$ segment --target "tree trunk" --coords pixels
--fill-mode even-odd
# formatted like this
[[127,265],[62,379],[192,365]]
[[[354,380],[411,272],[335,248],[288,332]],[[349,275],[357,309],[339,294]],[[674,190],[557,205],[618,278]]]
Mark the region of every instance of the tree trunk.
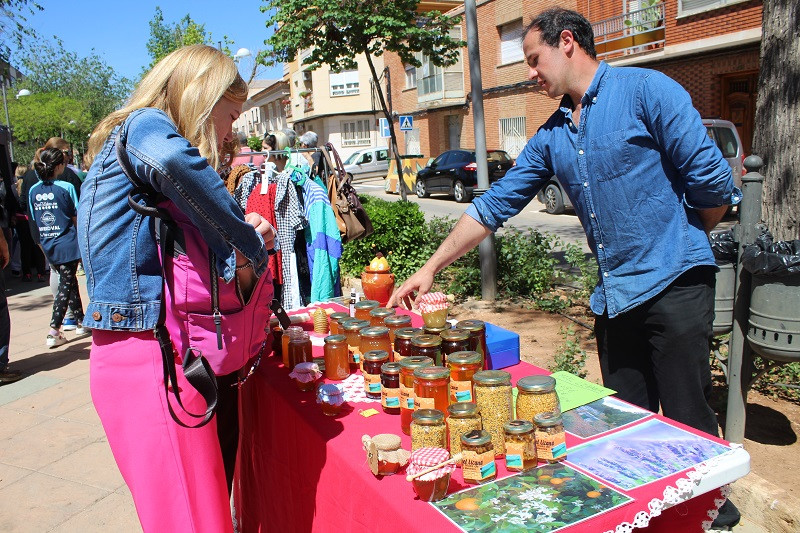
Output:
[[402,201],[407,201],[407,197],[405,185],[403,177],[403,171],[402,162],[397,145],[395,130],[393,121],[386,102],[380,82],[369,52],[366,46],[363,51],[365,55],[378,95],[381,106],[390,128],[391,145],[397,168],[398,180],[398,188]]
[[764,160],[763,211],[764,220],[776,240],[800,239],[800,157],[798,127],[800,123],[800,39],[796,38],[797,22],[800,18],[800,3],[780,0],[764,0],[760,60],[759,88],[757,98],[753,152]]

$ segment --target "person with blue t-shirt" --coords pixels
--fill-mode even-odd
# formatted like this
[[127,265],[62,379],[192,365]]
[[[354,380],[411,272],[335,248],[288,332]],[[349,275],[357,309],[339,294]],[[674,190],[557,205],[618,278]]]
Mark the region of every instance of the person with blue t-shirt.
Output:
[[64,171],[66,163],[63,151],[53,148],[40,150],[38,161],[34,162],[34,167],[40,179],[30,190],[28,196],[28,206],[31,219],[31,231],[35,241],[40,245],[52,267],[58,270],[60,278],[54,301],[50,329],[46,339],[47,346],[51,348],[65,344],[67,340],[61,331],[62,322],[69,306],[78,324],[76,334],[82,337],[90,332],[81,326],[84,316],[76,274],[80,256],[77,239],[76,221],[78,197],[74,186],[67,182],[54,179]]

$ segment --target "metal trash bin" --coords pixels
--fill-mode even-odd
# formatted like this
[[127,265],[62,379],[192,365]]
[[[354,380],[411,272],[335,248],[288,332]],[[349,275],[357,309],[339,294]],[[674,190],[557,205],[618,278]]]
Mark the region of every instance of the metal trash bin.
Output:
[[800,361],[800,274],[778,278],[753,275],[747,339],[754,352],[763,357],[777,361],[789,363]]
[[713,335],[718,336],[723,335],[732,331],[733,321],[734,301],[736,274],[735,265],[732,263],[725,263],[718,261],[717,264],[720,269],[716,275],[714,305]]

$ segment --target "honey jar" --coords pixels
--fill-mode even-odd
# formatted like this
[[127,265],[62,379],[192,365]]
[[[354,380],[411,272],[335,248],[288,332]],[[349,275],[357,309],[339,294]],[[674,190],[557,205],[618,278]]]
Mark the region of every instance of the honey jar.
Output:
[[353,373],[361,369],[362,355],[360,330],[369,327],[369,322],[365,320],[350,319],[342,324],[347,341],[350,359],[350,371]]
[[342,321],[353,318],[346,312],[335,312],[330,315],[330,333],[335,335],[338,334],[343,334],[344,332],[341,326]]
[[354,317],[358,319],[363,320],[369,321],[370,317],[370,311],[380,306],[379,302],[374,300],[362,300],[354,304]]
[[327,379],[334,380],[345,380],[350,374],[349,353],[346,336],[339,334],[325,336],[324,344],[325,375]]
[[381,367],[381,404],[384,411],[388,414],[400,414],[400,364],[396,362],[386,362]]
[[504,425],[513,419],[511,376],[508,372],[500,370],[484,370],[475,373],[473,376],[475,400],[480,410],[483,429],[491,435],[494,451],[499,457],[505,453],[504,441],[505,437],[504,430]]
[[422,334],[421,328],[405,327],[404,328],[400,328],[395,331],[394,350],[394,360],[398,362],[407,357],[412,357],[411,348],[411,340],[416,336]]
[[371,350],[363,353],[363,374],[365,393],[368,398],[381,399],[381,366],[388,361],[389,357],[388,353],[384,350]]
[[445,413],[449,404],[449,383],[450,373],[448,369],[440,366],[426,366],[414,370],[414,380],[415,410],[422,409],[437,409]]
[[562,417],[560,414],[550,413],[540,413],[534,418],[537,455],[538,459],[553,464],[565,460],[567,456],[566,437]]
[[434,360],[435,364],[441,366],[442,364],[442,359],[441,346],[442,340],[440,336],[436,335],[423,334],[415,336],[411,340],[411,350],[412,356],[421,356],[428,357]]
[[414,371],[418,368],[422,367],[433,366],[433,360],[427,357],[408,357],[400,361],[400,403],[401,429],[406,435],[410,435],[410,426],[415,405],[414,382]]
[[468,331],[470,335],[470,345],[469,350],[476,351],[481,354],[484,369],[488,369],[488,359],[489,353],[486,338],[486,327],[484,321],[474,319],[458,321],[455,328]]
[[389,340],[388,329],[384,326],[371,326],[359,330],[360,338],[360,350],[362,354],[372,350],[382,350],[389,354],[393,354],[392,346]]
[[537,454],[534,430],[534,425],[530,422],[526,420],[513,420],[504,426],[505,436],[505,452],[506,468],[511,471],[525,471],[537,466]]
[[385,326],[384,319],[390,316],[395,315],[395,310],[390,308],[382,307],[378,307],[370,310],[369,315],[370,325],[383,327]]
[[394,346],[395,340],[395,333],[397,329],[411,327],[412,322],[410,315],[398,314],[393,314],[384,318],[384,324],[389,330],[390,341]]
[[446,361],[448,355],[460,351],[465,351],[470,350],[469,346],[470,342],[469,337],[469,332],[464,330],[456,329],[448,329],[440,333],[442,340],[441,350],[442,350],[443,357]]
[[450,370],[450,399],[451,403],[460,402],[474,402],[474,396],[473,377],[476,372],[481,371],[481,367],[482,361],[479,353],[472,351],[458,351],[447,356],[447,363]]
[[473,430],[461,436],[462,458],[462,472],[464,482],[470,484],[482,484],[495,480],[497,473],[495,459],[495,451],[492,444],[492,437],[487,431],[481,430]]

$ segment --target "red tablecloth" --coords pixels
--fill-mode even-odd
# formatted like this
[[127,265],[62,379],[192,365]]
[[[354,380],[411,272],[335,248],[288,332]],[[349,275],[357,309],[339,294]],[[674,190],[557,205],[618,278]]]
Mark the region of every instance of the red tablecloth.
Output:
[[[377,478],[370,472],[361,443],[362,436],[383,433],[401,434],[404,448],[410,449],[410,437],[401,433],[399,416],[382,413],[379,403],[345,404],[342,414],[334,418],[324,416],[312,393],[300,393],[277,358],[269,357],[243,386],[240,399],[241,424],[239,460],[234,488],[234,501],[241,532],[267,531],[296,532],[317,531],[453,531],[454,525],[431,505],[417,499],[409,482],[401,475]],[[632,502],[574,526],[569,531],[613,531],[621,522],[634,523],[638,513],[650,516],[649,502],[664,498],[664,490],[686,476],[685,472],[623,493],[633,498]],[[721,492],[717,489],[666,510],[657,518],[650,521],[649,531],[698,531]],[[548,372],[524,363],[507,369],[515,382],[520,377]],[[449,493],[466,488],[458,469],[452,476]],[[503,460],[497,462],[498,478],[508,476]],[[369,408],[376,408],[380,414],[365,418],[358,413]],[[568,434],[568,447],[584,442]],[[662,420],[696,433],[691,429],[654,414]]]

